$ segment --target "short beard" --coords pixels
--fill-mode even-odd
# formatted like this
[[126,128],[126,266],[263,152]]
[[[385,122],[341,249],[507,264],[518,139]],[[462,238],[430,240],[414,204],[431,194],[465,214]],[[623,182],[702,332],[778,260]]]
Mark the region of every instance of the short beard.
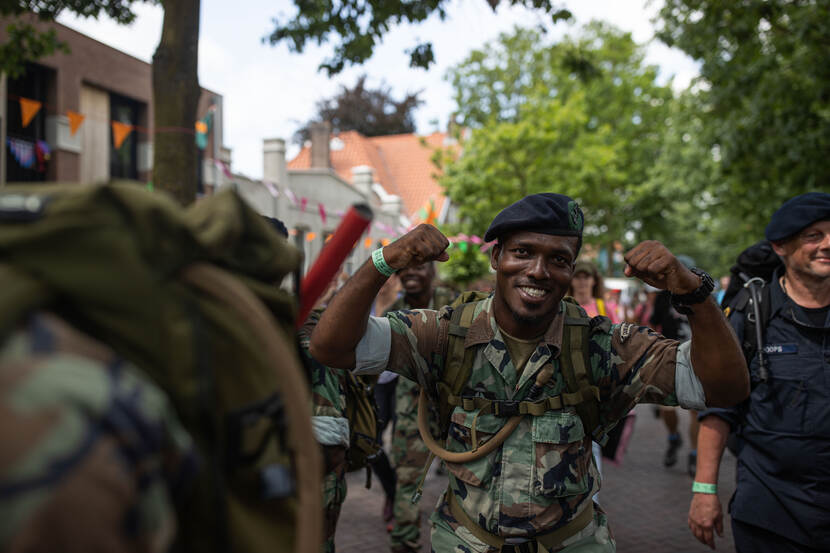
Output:
[[531,325],[535,325],[539,323],[543,322],[546,317],[545,314],[534,316],[522,316],[511,309],[511,314],[513,318],[517,323]]

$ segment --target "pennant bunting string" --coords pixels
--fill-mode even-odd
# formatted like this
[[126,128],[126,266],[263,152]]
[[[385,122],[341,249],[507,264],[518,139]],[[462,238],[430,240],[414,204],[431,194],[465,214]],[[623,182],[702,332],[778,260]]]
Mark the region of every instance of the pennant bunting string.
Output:
[[73,137],[77,132],[84,120],[86,116],[77,112],[71,110],[67,110],[66,115],[69,121],[70,133]]
[[116,149],[120,149],[126,139],[133,130],[133,125],[128,124],[117,121],[112,121],[113,142]]
[[30,124],[32,120],[37,114],[41,108],[42,104],[40,101],[20,97],[19,101],[21,112],[21,119],[22,127],[25,128]]

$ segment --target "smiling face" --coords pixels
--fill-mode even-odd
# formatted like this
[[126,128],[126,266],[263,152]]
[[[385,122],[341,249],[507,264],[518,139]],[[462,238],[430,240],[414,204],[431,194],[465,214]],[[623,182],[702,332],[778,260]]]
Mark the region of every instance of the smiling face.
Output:
[[532,338],[543,334],[558,311],[560,301],[567,292],[572,276],[573,266],[577,251],[578,238],[571,236],[558,236],[526,231],[518,231],[499,241],[491,252],[491,264],[496,273],[497,280],[495,296],[493,302],[496,321],[507,333],[519,338]]
[[793,238],[783,242],[773,242],[773,249],[783,259],[787,274],[811,282],[821,282],[830,285],[830,220],[824,220],[812,224],[801,231]]
[[429,262],[417,266],[404,269],[398,272],[398,276],[405,294],[408,299],[417,298],[430,295],[432,291],[432,283],[435,277],[435,271],[433,262]]

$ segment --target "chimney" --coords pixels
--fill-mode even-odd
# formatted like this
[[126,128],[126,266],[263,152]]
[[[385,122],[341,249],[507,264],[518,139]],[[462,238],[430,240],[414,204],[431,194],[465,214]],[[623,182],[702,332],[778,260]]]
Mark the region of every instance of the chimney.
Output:
[[331,168],[330,155],[330,140],[331,126],[329,122],[310,123],[311,149],[311,168]]
[[400,196],[394,195],[390,195],[382,201],[381,209],[386,212],[391,214],[398,215],[401,213],[402,207],[402,200]]
[[367,200],[371,199],[373,179],[373,171],[371,167],[364,165],[352,167],[352,184],[356,190],[365,196]]
[[286,149],[285,140],[278,138],[263,139],[263,180],[282,185],[287,185],[287,174],[286,159],[285,155]]

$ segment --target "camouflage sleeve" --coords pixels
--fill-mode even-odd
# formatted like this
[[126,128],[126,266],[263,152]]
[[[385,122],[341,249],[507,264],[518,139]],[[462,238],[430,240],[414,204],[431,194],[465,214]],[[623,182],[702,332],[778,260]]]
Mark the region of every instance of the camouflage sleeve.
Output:
[[391,342],[388,365],[388,369],[416,382],[419,382],[418,373],[422,374],[429,381],[434,381],[440,378],[443,369],[446,346],[446,308],[441,311],[427,310],[404,310],[394,311],[387,314],[391,329]]
[[675,390],[675,372],[678,346],[680,342],[666,338],[645,326],[624,323],[614,325],[607,331],[596,332],[592,335],[589,348],[594,381],[600,389],[601,405],[601,417],[604,423],[612,426],[638,403],[655,403],[670,406],[678,405]]
[[0,345],[0,409],[3,413],[0,436],[4,451],[0,481],[0,549],[11,551],[62,551],[70,545],[73,551],[165,551],[175,537],[176,520],[174,506],[177,495],[195,473],[196,464],[193,442],[180,423],[166,395],[137,369],[115,356],[111,351],[54,317],[38,315]]

